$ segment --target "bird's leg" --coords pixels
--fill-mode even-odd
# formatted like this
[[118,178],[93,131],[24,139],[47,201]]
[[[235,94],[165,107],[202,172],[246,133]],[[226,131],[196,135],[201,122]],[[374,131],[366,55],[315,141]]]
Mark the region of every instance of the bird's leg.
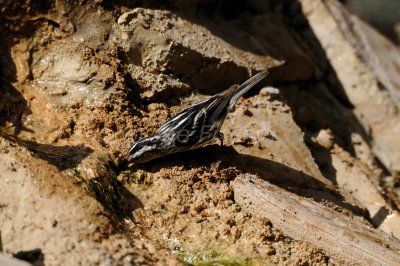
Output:
[[222,147],[223,146],[224,134],[222,132],[218,132],[217,137],[220,141],[220,146]]

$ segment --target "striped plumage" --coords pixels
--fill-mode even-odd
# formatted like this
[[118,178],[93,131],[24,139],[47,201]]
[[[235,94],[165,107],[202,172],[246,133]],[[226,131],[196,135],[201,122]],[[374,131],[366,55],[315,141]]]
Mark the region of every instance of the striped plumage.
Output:
[[154,136],[142,139],[133,144],[130,149],[128,155],[128,161],[133,162],[145,162],[169,154],[197,148],[203,146],[211,141],[216,137],[220,139],[222,144],[223,136],[219,131],[228,113],[234,106],[238,99],[249,90],[268,75],[267,71],[256,74],[239,86],[235,84],[228,89],[205,100],[191,106],[183,110],[171,119],[161,126]]

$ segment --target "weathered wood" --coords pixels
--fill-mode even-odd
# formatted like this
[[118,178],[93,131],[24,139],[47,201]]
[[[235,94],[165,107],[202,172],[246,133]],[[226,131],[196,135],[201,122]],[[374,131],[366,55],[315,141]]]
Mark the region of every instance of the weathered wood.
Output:
[[319,247],[329,256],[339,261],[351,264],[370,265],[400,265],[400,242],[380,231],[372,228],[362,223],[335,211],[321,204],[286,191],[278,187],[260,179],[253,175],[242,175],[233,182],[235,201],[244,209],[256,216],[267,218],[272,222],[273,226],[281,230],[290,237],[296,240],[304,241]]

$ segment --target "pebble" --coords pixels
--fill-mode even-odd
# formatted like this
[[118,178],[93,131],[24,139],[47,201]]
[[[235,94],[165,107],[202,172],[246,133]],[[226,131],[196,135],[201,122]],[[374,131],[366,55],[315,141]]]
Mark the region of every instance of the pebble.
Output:
[[274,87],[268,86],[270,87],[265,87],[260,90],[259,95],[264,96],[266,96],[278,94],[280,93],[279,89],[278,89]]

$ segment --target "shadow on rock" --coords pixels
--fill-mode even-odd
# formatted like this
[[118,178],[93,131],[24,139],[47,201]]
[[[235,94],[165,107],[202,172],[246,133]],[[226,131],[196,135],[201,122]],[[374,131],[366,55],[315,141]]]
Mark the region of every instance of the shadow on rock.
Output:
[[85,158],[94,151],[90,148],[83,146],[85,145],[69,146],[70,145],[62,146],[56,146],[48,144],[41,144],[31,141],[23,140],[15,136],[13,136],[3,132],[0,132],[0,136],[1,136],[26,148],[36,157],[46,161],[51,164],[56,166],[60,171],[75,167]]
[[132,213],[135,209],[143,208],[144,204],[133,194],[124,186],[120,183],[120,191],[121,199],[119,203],[119,209],[123,211],[117,215],[125,217],[130,217]]
[[25,261],[30,263],[33,265],[38,266],[42,266],[46,265],[44,263],[45,257],[41,249],[37,248],[39,249],[35,249],[26,251],[20,251],[13,254],[13,257],[17,258],[17,259]]
[[352,205],[346,202],[342,196],[312,176],[300,171],[287,166],[281,163],[258,157],[239,153],[231,146],[227,146],[221,147],[217,145],[211,145],[200,149],[176,154],[160,158],[144,164],[135,165],[135,167],[144,169],[151,172],[156,172],[163,168],[178,166],[183,166],[189,169],[194,167],[207,166],[216,161],[221,161],[224,167],[234,167],[245,172],[258,175],[260,178],[291,192],[307,198],[311,198],[318,202],[327,201],[331,202],[336,205],[352,211],[354,214],[365,215],[365,210]]
[[[18,134],[22,130],[30,131],[23,127],[23,122],[22,122],[24,114],[28,114],[32,111],[28,108],[27,102],[21,93],[11,83],[17,82],[16,73],[16,67],[11,55],[11,47],[12,45],[8,39],[4,38],[0,44],[0,114],[0,126],[4,126],[6,122],[11,122],[13,128],[14,134]],[[4,23],[0,17],[0,23],[3,24]],[[0,25],[0,31],[2,30]]]
[[120,217],[130,216],[134,209],[143,207],[142,202],[117,180],[117,174],[119,170],[114,161],[112,156],[108,153],[102,152],[96,152],[89,148],[82,145],[72,146],[57,146],[46,144],[40,144],[30,141],[23,140],[3,132],[0,132],[0,136],[10,141],[18,144],[26,148],[36,157],[46,161],[55,166],[61,171],[73,178],[78,185],[82,187],[93,197],[98,201],[109,211]]
[[20,92],[12,86],[1,81],[0,77],[0,126],[4,126],[7,121],[12,123],[14,134],[17,134],[21,132],[21,130],[30,131],[30,130],[24,127],[22,122],[24,114],[30,113],[30,111],[27,107],[26,101]]

